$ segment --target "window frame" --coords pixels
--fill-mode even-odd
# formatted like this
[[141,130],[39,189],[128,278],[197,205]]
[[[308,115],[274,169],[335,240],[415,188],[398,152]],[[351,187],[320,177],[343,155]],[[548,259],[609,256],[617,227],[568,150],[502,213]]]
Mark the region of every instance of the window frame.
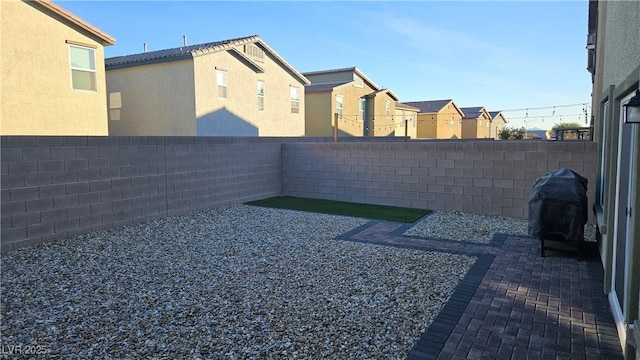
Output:
[[609,146],[607,139],[607,124],[609,120],[610,103],[608,98],[602,105],[602,118],[601,123],[602,123],[600,140],[601,144],[600,154],[601,160],[599,171],[600,183],[597,185],[599,186],[598,203],[600,205],[604,208],[605,204],[606,181],[607,180],[606,171],[607,162],[608,162],[606,155],[607,155],[607,146]]
[[[96,52],[96,49],[91,47],[72,43],[67,43],[69,51],[69,61],[71,88],[73,91],[90,92],[95,93],[98,91],[97,80]],[[87,50],[92,54],[91,61],[94,69],[88,68],[77,67],[73,66],[72,55],[72,48]],[[93,86],[93,89],[76,88],[74,84],[74,71],[79,72],[88,73],[92,75],[91,82]]]
[[336,95],[335,110],[338,115],[338,119],[343,119],[344,103],[344,95]]
[[[295,113],[296,114],[300,113],[300,97],[299,88],[294,86],[290,86],[290,101],[291,113]],[[295,93],[295,98],[294,96]]]
[[258,111],[264,111],[265,107],[264,105],[265,95],[265,82],[262,80],[258,80],[257,83],[257,87],[258,107]]
[[389,117],[390,119],[391,108],[390,104],[391,105],[390,101],[387,100],[385,103],[385,115],[388,121]]
[[[228,97],[228,75],[226,70],[218,69],[216,69],[216,81],[217,95],[218,99],[227,99]],[[223,81],[224,79],[224,84],[221,84],[221,80],[220,75],[224,75]],[[224,93],[222,97],[221,95],[221,90],[224,89]]]

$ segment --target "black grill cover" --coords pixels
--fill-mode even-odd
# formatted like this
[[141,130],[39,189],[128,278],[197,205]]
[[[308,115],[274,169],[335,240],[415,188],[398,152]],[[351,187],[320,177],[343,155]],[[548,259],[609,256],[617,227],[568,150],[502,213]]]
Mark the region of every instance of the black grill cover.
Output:
[[584,226],[588,220],[587,199],[587,186],[588,180],[570,169],[562,168],[547,173],[537,179],[533,186],[533,193],[529,203],[529,215],[528,230],[529,236],[541,239],[558,240],[564,240],[570,242],[576,242],[584,240]]

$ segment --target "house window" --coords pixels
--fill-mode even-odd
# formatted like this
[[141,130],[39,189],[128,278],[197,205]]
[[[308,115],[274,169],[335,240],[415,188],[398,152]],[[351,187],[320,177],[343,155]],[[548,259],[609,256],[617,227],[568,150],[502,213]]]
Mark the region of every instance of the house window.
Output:
[[390,116],[390,102],[388,101],[386,101],[385,106],[385,113],[387,120]]
[[299,113],[299,101],[300,103],[299,89],[296,87],[292,86],[291,85],[290,90],[291,114],[292,113]]
[[72,84],[72,88],[76,90],[97,91],[96,78],[95,50],[91,48],[75,45],[69,45],[70,61]]
[[452,115],[450,118],[450,128],[453,129],[454,127],[454,118]]
[[227,98],[227,72],[223,70],[216,70],[217,88],[218,98]]
[[361,98],[359,102],[359,120],[364,120],[365,113],[366,99],[362,98]]
[[258,106],[258,110],[260,111],[264,110],[264,96],[265,86],[264,81],[258,81],[257,84],[257,88]]
[[343,99],[343,95],[336,95],[336,113],[338,114],[338,118],[341,119],[343,118],[343,109],[344,103],[343,105],[344,100]]

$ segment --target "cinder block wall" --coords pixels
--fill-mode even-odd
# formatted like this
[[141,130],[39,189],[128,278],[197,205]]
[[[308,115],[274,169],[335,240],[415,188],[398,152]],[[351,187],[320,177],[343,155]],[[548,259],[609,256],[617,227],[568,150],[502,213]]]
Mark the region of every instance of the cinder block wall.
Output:
[[590,203],[594,196],[596,143],[587,142],[477,141],[415,142],[404,143],[399,139],[356,139],[332,144],[330,138],[232,138],[193,137],[15,137],[1,136],[0,211],[1,225],[0,236],[2,252],[47,241],[179,213],[281,195],[287,195],[425,208],[436,210],[446,209],[526,218],[528,202],[534,180],[547,171],[567,166],[588,178]]
[[182,212],[280,195],[282,190],[281,139],[185,137],[1,137],[1,174],[0,178],[1,198],[1,246],[4,251],[101,229],[109,228]]
[[528,205],[534,181],[544,173],[563,167],[570,168],[588,179],[589,204],[593,203],[595,192],[596,156],[597,144],[592,142],[512,141],[448,141],[440,142],[376,143],[283,143],[283,191],[284,195],[441,210],[456,210],[481,214],[528,218]]

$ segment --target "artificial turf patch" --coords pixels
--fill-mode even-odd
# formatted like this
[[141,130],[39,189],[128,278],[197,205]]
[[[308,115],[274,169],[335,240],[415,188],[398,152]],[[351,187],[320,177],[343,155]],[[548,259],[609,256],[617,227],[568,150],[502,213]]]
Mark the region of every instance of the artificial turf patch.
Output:
[[431,210],[398,207],[381,205],[377,205],[337,201],[317,199],[282,196],[244,203],[248,205],[314,212],[329,214],[342,215],[407,223],[412,223],[431,212]]

